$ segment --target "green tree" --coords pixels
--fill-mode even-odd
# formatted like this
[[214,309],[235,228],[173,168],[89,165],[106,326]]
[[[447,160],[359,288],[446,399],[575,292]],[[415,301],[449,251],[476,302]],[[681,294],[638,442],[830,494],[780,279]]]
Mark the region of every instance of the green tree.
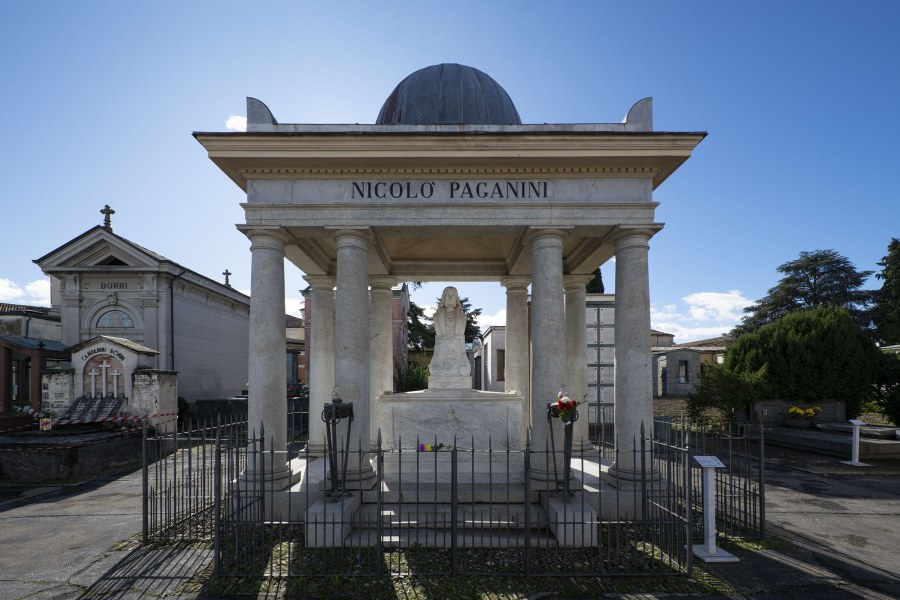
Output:
[[698,420],[703,417],[708,409],[717,409],[725,420],[732,420],[735,411],[748,408],[753,401],[761,400],[767,397],[766,366],[753,373],[738,373],[719,364],[704,364],[701,368],[700,376],[697,384],[688,396],[686,404],[688,416],[693,420]]
[[466,342],[471,342],[476,338],[481,336],[481,328],[477,323],[477,319],[482,312],[482,308],[472,309],[469,299],[467,297],[460,299],[461,306],[467,317],[467,321],[464,334]]
[[799,258],[780,265],[777,270],[785,276],[764,297],[743,311],[747,314],[732,334],[736,336],[753,331],[766,324],[771,323],[792,312],[822,306],[835,306],[845,308],[860,328],[869,331],[871,315],[868,309],[872,301],[872,291],[859,289],[873,271],[858,271],[848,259],[833,250],[820,250],[812,252],[801,252]]
[[885,345],[893,345],[900,344],[900,240],[893,238],[888,246],[888,253],[878,264],[883,270],[875,276],[883,282],[882,287],[874,292],[873,320],[878,340]]
[[596,270],[592,279],[586,286],[586,293],[595,293],[600,294],[604,293],[604,286],[602,276],[601,269],[599,266]]
[[861,402],[870,397],[881,354],[871,339],[862,331],[844,308],[833,306],[822,306],[806,310],[795,311],[738,338],[725,354],[724,369],[746,376],[765,370],[766,391],[773,397],[791,402],[814,401],[827,399],[844,400],[850,417],[858,415]]
[[433,348],[435,335],[434,326],[430,323],[430,319],[424,314],[424,309],[411,300],[407,318],[407,323],[408,333],[407,342],[409,350],[423,351]]

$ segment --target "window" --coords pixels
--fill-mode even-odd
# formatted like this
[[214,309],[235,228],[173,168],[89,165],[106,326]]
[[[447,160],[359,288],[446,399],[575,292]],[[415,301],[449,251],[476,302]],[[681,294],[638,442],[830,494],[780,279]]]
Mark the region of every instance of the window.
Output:
[[688,371],[689,361],[687,360],[678,360],[678,384],[685,384],[689,383],[689,369]]
[[505,381],[505,349],[498,349],[496,352],[496,363],[497,381]]
[[123,311],[117,310],[111,310],[102,314],[99,318],[97,324],[97,329],[106,328],[115,329],[130,328],[134,328],[134,323],[131,317]]

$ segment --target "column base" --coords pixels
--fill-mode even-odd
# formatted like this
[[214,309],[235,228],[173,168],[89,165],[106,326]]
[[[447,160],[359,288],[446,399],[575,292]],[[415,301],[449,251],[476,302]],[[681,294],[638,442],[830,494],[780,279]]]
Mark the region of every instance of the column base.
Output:
[[658,469],[635,470],[626,468],[613,463],[608,470],[604,471],[602,476],[605,481],[620,489],[638,487],[643,483],[650,482],[658,482],[660,479],[660,473]]
[[[368,490],[373,488],[376,483],[376,472],[372,465],[372,456],[368,454],[363,455],[361,463],[355,464],[352,457],[348,463],[346,477],[344,481],[344,486],[346,490]],[[324,477],[320,485],[320,489],[330,489],[331,483],[330,476],[326,468],[326,477]],[[339,463],[338,467],[339,473],[338,472],[339,481],[341,478],[341,464]],[[324,463],[327,464],[327,456]]]

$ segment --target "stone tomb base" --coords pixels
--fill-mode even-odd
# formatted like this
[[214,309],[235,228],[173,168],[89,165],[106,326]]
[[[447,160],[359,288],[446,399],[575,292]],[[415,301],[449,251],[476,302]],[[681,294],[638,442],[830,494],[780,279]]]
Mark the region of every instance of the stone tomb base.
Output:
[[385,449],[414,448],[418,441],[422,443],[439,443],[449,446],[454,445],[454,437],[458,448],[488,449],[489,445],[495,450],[510,448],[517,450],[522,448],[523,430],[523,396],[512,393],[489,392],[469,389],[430,389],[421,391],[398,393],[386,393],[379,396],[373,407],[373,416],[382,434],[382,444]]

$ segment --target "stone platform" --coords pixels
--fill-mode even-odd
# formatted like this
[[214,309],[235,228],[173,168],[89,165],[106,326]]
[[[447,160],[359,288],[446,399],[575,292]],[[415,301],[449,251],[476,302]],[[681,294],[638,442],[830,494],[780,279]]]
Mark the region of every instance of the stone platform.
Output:
[[[765,435],[766,443],[850,459],[852,452],[852,426],[844,423],[818,423],[815,428],[802,428],[778,426],[766,428]],[[892,459],[900,458],[900,439],[896,439],[897,428],[863,426],[860,437],[859,458],[863,460]]]
[[471,390],[430,389],[412,392],[381,394],[373,406],[373,417],[381,430],[384,448],[391,449],[402,447],[414,448],[419,443],[441,443],[448,446],[455,444],[460,448],[472,447],[497,450],[522,448],[524,398],[517,394]]

